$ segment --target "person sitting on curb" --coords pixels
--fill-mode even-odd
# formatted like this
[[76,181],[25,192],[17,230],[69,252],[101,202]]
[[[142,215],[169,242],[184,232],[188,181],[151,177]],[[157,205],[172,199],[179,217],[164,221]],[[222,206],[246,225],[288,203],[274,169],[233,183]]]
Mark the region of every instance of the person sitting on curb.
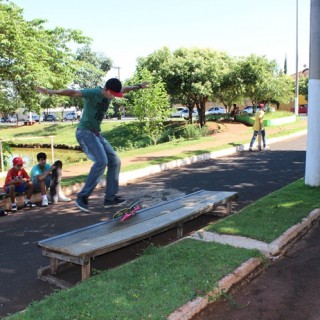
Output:
[[[53,186],[52,184],[54,183],[55,192],[57,193],[57,200],[52,194],[50,199],[52,203],[56,203],[59,201],[64,202],[68,202],[72,200],[65,196],[62,192],[60,183],[61,177],[61,170],[58,170],[58,163],[60,163],[60,169],[62,169],[62,163],[57,161],[52,165],[46,162],[47,156],[45,152],[41,152],[37,154],[38,164],[32,167],[30,175],[33,182],[35,191],[40,191],[42,195],[42,206],[48,206],[49,202],[47,195],[47,190]],[[52,175],[56,177],[56,181],[52,181]]]
[[9,194],[11,201],[11,208],[12,212],[16,212],[18,210],[15,197],[15,192],[26,192],[26,198],[24,206],[30,208],[37,206],[30,201],[34,188],[34,187],[29,175],[23,167],[23,161],[21,157],[16,157],[12,160],[13,166],[8,172],[5,180],[4,189],[7,194]]

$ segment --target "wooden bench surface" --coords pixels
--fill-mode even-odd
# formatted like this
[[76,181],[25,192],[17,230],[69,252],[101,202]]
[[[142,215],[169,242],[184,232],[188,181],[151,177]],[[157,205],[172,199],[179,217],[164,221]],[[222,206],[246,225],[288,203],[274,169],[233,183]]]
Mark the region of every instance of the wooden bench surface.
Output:
[[235,192],[213,191],[202,190],[197,192],[141,210],[138,214],[123,222],[119,219],[111,220],[93,225],[37,242],[44,252],[56,252],[60,254],[76,257],[94,257],[120,248],[177,226],[193,219],[209,211],[218,206],[226,203],[234,198],[238,194]]

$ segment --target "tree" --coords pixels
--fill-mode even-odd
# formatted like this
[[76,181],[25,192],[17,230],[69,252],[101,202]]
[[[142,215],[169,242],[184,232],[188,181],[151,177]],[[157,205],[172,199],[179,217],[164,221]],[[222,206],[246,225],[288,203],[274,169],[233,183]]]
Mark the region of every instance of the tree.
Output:
[[80,31],[68,29],[58,28],[51,30],[44,29],[43,25],[45,21],[40,19],[35,19],[31,21],[24,21],[22,14],[22,10],[14,4],[10,2],[6,5],[3,0],[0,0],[0,78],[13,89],[16,94],[16,98],[21,100],[25,105],[36,109],[40,108],[40,104],[39,95],[34,91],[34,87],[39,85],[57,88],[65,85],[73,80],[74,68],[74,60],[73,55],[68,46],[70,42],[83,43],[89,43],[90,39],[82,35]]
[[232,105],[237,102],[244,98],[245,87],[241,78],[240,70],[241,70],[239,61],[237,59],[226,56],[224,60],[224,66],[221,65],[221,73],[220,82],[212,83],[213,99],[222,103],[228,112],[230,112]]
[[138,119],[140,121],[144,123],[144,132],[155,145],[161,137],[165,121],[166,121],[171,111],[169,108],[169,97],[165,89],[164,83],[154,76],[146,69],[141,69],[139,68],[127,85],[143,82],[141,81],[149,81],[150,84],[148,89],[136,91],[132,91],[127,95],[130,102],[132,112]]

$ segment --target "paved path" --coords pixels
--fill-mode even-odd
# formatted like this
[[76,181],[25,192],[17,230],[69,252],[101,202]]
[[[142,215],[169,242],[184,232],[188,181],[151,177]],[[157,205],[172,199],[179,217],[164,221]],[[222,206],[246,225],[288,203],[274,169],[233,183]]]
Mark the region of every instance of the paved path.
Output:
[[[146,206],[201,189],[231,191],[239,191],[240,198],[234,209],[238,210],[265,195],[299,178],[304,175],[305,147],[305,136],[283,143],[272,146],[271,151],[261,152],[243,152],[229,157],[214,159],[175,169],[135,181],[120,189],[128,199],[143,198]],[[116,208],[107,210],[102,208],[103,194],[102,189],[97,189],[90,199],[91,214],[85,214],[81,212],[72,204],[60,204],[43,209],[39,207],[31,211],[21,210],[16,214],[0,220],[1,239],[0,264],[0,316],[24,309],[31,301],[40,299],[56,290],[56,287],[36,279],[36,270],[41,266],[48,265],[48,259],[43,257],[40,250],[36,245],[37,241],[49,237],[78,228],[109,219]],[[134,258],[145,244],[138,243],[134,246],[130,246],[123,251],[106,255],[108,257],[97,258],[93,267],[97,269],[105,269]],[[197,229],[211,220],[195,221],[187,226],[186,232]],[[166,233],[154,239],[158,244],[168,243],[171,239],[170,233]],[[64,275],[68,280],[73,279],[77,281],[79,272],[76,270]]]

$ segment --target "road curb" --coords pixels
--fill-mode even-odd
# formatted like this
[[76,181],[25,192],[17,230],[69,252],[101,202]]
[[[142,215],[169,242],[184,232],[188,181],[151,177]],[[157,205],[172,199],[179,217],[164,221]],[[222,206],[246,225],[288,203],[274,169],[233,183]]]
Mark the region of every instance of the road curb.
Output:
[[[207,160],[227,156],[234,154],[238,152],[244,151],[249,149],[249,143],[247,144],[243,144],[233,147],[221,150],[188,157],[181,159],[171,161],[166,163],[149,166],[148,167],[131,171],[120,173],[119,181],[120,185],[125,185],[131,180],[142,178],[146,176],[158,173],[175,168]],[[268,139],[268,144],[271,144],[304,135],[308,132],[304,130],[286,136]]]
[[[260,241],[244,237],[223,235],[211,232],[201,230],[194,233],[190,238],[196,239],[201,241],[214,242],[231,245],[235,247],[238,247],[250,249],[256,249],[262,252],[267,257],[271,257],[282,254],[300,238],[304,234],[307,232],[320,217],[320,209],[315,209],[309,213],[309,215],[300,222],[290,228],[270,244]],[[264,269],[263,258],[251,258],[245,262],[233,272],[220,280],[217,288],[204,297],[200,297],[188,302],[173,312],[168,318],[168,320],[188,320],[198,313],[210,304],[215,302],[220,295],[224,293],[228,293],[230,289],[247,279],[251,278]]]
[[219,281],[217,288],[205,296],[197,298],[185,304],[179,308],[169,315],[168,320],[186,320],[190,319],[211,303],[215,302],[219,296],[230,291],[231,288],[247,279],[251,275],[255,274],[260,271],[264,261],[260,258],[251,258],[242,264],[236,269],[231,273]]
[[193,233],[192,237],[198,240],[221,243],[222,244],[227,244],[236,247],[250,249],[256,249],[264,254],[269,257],[280,255],[283,251],[288,249],[291,244],[292,244],[300,237],[309,230],[310,230],[314,222],[320,218],[320,209],[315,209],[309,213],[307,217],[302,219],[302,221],[291,227],[276,239],[270,243],[263,242],[255,239],[239,236],[230,235],[224,234],[220,234],[213,232],[201,230],[197,231]]

